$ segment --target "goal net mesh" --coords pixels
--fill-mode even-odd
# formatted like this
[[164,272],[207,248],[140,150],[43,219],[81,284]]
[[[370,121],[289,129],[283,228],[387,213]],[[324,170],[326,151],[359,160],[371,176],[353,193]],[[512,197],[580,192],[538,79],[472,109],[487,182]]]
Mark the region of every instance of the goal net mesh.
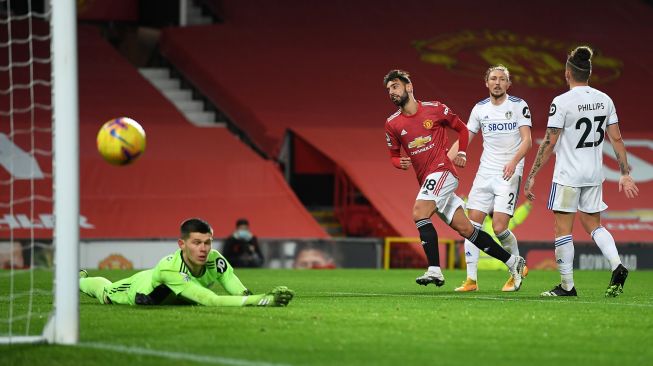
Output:
[[52,249],[53,227],[53,205],[52,170],[53,164],[51,83],[50,12],[45,6],[33,7],[32,1],[0,0],[0,337],[5,339],[35,336],[40,336],[53,308],[53,253]]

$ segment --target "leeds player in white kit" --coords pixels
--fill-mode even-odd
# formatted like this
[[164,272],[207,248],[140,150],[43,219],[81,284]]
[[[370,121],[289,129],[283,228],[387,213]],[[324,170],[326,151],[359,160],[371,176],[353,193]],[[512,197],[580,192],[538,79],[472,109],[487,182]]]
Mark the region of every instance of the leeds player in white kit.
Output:
[[562,282],[549,291],[543,292],[541,296],[578,296],[573,279],[573,267],[574,251],[572,235],[573,221],[577,211],[584,228],[591,236],[610,264],[613,272],[605,296],[616,296],[622,293],[628,271],[621,263],[613,237],[600,223],[600,212],[607,208],[602,196],[603,169],[602,146],[606,135],[610,138],[620,169],[619,192],[623,191],[628,199],[638,195],[638,189],[630,175],[626,149],[620,133],[617,116],[613,102],[608,95],[589,86],[588,82],[591,72],[592,49],[582,46],[576,48],[567,58],[565,74],[570,90],[554,99],[550,108],[546,134],[524,186],[525,193],[530,200],[534,199],[533,189],[536,174],[548,160],[553,151],[557,154],[548,208],[553,210],[555,219],[555,254]]
[[[483,150],[478,171],[469,195],[467,205],[469,220],[481,231],[484,219],[488,214],[492,214],[492,228],[497,237],[506,250],[513,255],[519,256],[517,240],[513,233],[508,229],[509,222],[514,213],[519,194],[519,190],[524,164],[524,158],[531,146],[531,117],[529,107],[525,101],[517,97],[508,95],[507,91],[511,85],[509,71],[503,64],[488,68],[485,75],[486,86],[489,91],[489,97],[476,104],[472,110],[467,124],[470,142],[476,134],[483,133]],[[465,251],[467,267],[467,277],[461,286],[455,289],[459,292],[474,291],[478,290],[477,281],[477,268],[480,249],[465,239]],[[503,287],[501,291],[516,291],[520,288],[515,284],[511,276]],[[449,156],[455,156],[458,146],[456,141],[449,152]],[[524,276],[528,273],[525,268]]]

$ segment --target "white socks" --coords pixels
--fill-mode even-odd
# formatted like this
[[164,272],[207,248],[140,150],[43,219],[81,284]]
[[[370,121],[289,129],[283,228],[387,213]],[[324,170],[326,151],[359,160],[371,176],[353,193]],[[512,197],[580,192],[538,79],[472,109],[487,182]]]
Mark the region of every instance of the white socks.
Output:
[[442,275],[441,268],[442,267],[436,266],[430,266],[427,268],[427,272],[428,272],[434,273]]
[[511,268],[515,263],[517,259],[517,257],[511,254],[509,258],[505,263],[508,268]]
[[475,281],[477,280],[478,261],[480,253],[480,249],[471,242],[469,240],[465,239],[464,243],[465,257],[467,272],[467,277]]
[[500,233],[496,234],[497,237],[502,245],[506,251],[515,256],[519,256],[518,243],[516,238],[514,234],[508,229]]
[[574,286],[573,275],[573,270],[574,248],[572,235],[565,235],[555,239],[555,254],[556,260],[561,277],[561,284],[563,289],[567,291],[571,290]]
[[609,231],[600,225],[598,228],[594,230],[591,234],[592,238],[600,249],[605,258],[609,261],[612,272],[616,269],[621,262],[614,240],[612,236]]
[[[467,272],[467,277],[477,282],[477,278],[478,262],[480,253],[480,249],[470,241],[467,239],[465,239],[464,244],[465,256]],[[482,229],[482,225],[474,221],[470,221],[474,227],[480,230]]]

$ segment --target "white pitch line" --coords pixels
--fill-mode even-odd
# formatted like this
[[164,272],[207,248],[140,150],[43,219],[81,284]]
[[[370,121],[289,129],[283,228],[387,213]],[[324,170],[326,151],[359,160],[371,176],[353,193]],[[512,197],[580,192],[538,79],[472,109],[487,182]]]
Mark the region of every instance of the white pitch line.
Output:
[[154,356],[169,359],[221,365],[246,366],[291,366],[287,364],[274,363],[259,361],[255,361],[217,356],[190,354],[192,353],[184,353],[136,347],[130,347],[121,345],[113,344],[90,342],[78,343],[77,347],[89,348],[112,351],[136,355]]
[[473,299],[499,301],[517,301],[536,302],[547,303],[570,304],[588,304],[611,305],[623,306],[646,307],[653,307],[653,303],[632,303],[610,302],[583,301],[581,300],[569,299],[572,301],[557,301],[551,298],[543,299],[508,298],[506,297],[478,296],[472,296],[463,294],[459,295],[444,295],[430,296],[433,294],[393,294],[371,293],[334,292],[322,292],[318,294],[334,296],[341,295],[348,296],[371,297],[430,297],[442,299]]

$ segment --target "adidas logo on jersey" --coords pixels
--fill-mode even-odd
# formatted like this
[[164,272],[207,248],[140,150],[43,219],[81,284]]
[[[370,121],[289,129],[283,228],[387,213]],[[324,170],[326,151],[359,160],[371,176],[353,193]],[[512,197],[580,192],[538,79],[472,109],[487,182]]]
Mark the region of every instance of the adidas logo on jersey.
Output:
[[402,136],[407,134],[407,131],[404,129],[402,129],[401,133],[401,137]]
[[183,272],[179,272],[179,273],[182,277],[182,280],[185,282],[189,282],[190,280],[190,278],[188,274]]

